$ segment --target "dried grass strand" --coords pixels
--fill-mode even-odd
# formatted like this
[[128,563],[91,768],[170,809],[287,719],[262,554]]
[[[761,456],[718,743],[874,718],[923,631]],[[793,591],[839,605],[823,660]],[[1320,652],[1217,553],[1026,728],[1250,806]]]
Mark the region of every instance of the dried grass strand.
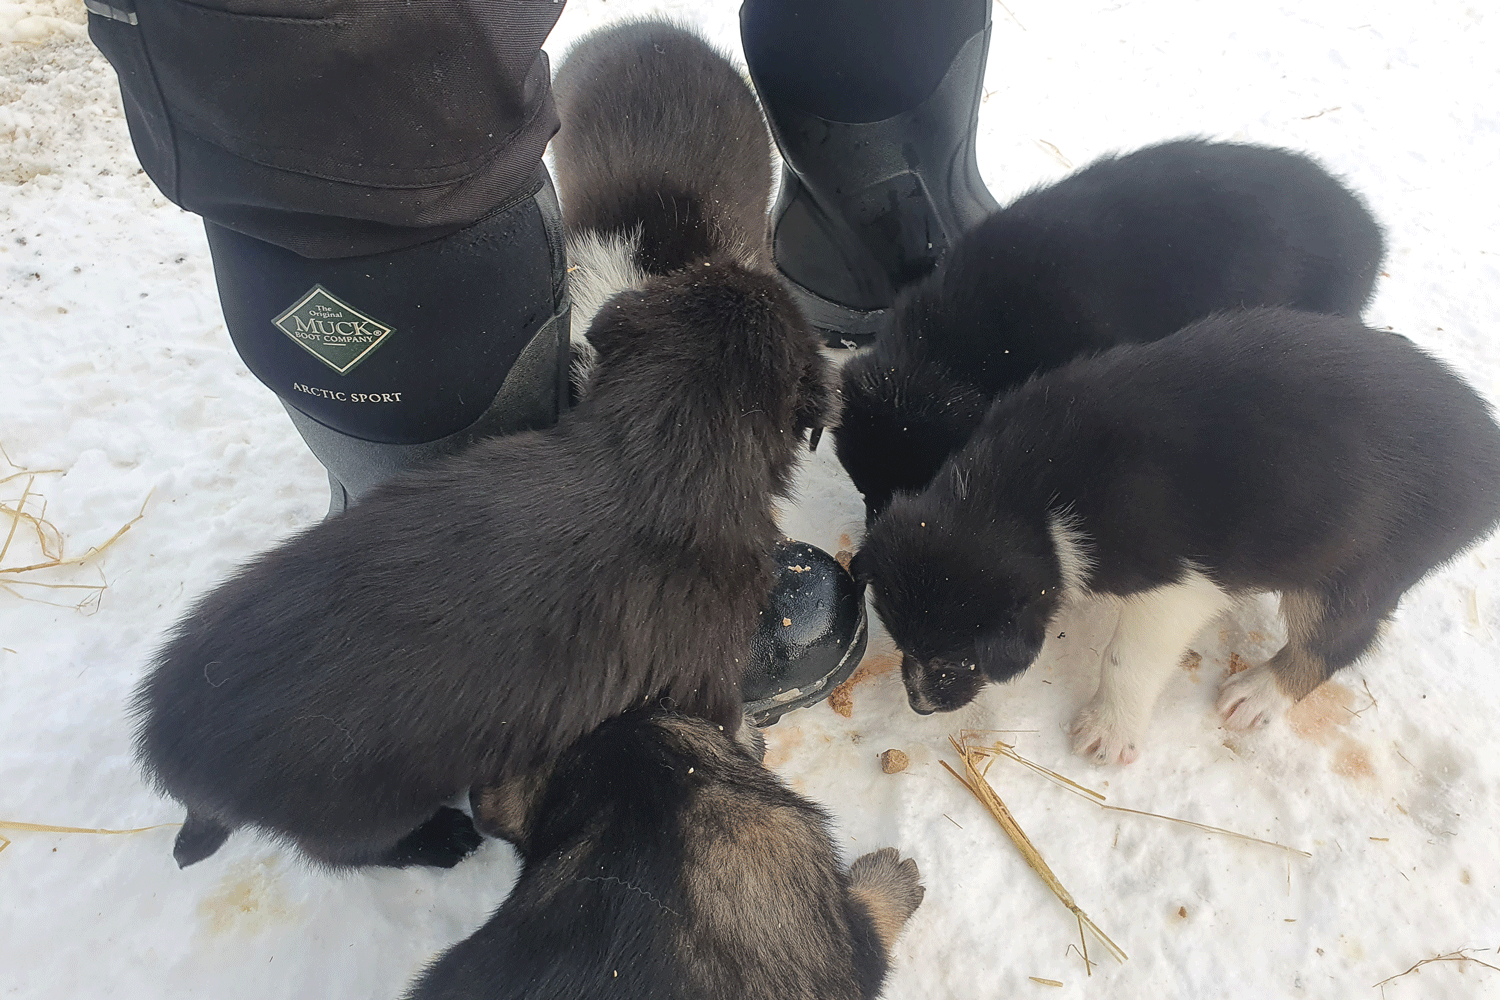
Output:
[[[1078,795],[1106,810],[1144,816],[1191,827],[1207,833],[1221,835],[1279,849],[1288,853],[1310,858],[1309,852],[1286,845],[1230,830],[1177,817],[1121,806],[1107,804],[1105,795],[1024,757],[1015,751],[1012,745],[1000,741],[991,746],[969,748],[972,753],[1004,756],[1032,770],[1065,789]],[[963,731],[959,737],[966,740],[969,733],[975,731]]]
[[[86,828],[5,820],[0,820],[0,830],[28,832],[104,835],[130,835],[165,828],[182,826],[181,823],[158,824],[140,828],[126,829]],[[0,834],[0,852],[4,851],[14,841]]]
[[19,567],[0,567],[0,573],[16,574],[33,571],[81,564],[102,553],[116,542],[144,517],[144,511],[151,495],[149,493],[138,514],[115,532],[112,536],[100,545],[92,547],[82,555],[66,559],[61,558]]
[[0,820],[0,829],[28,832],[68,833],[100,835],[124,835],[133,834],[182,825],[181,823],[171,823],[157,824],[140,828],[123,829],[89,828],[32,823],[19,821]]
[[[46,505],[44,500],[42,514],[35,515],[23,510],[19,510],[0,504],[0,512],[12,516],[12,535],[18,522],[27,523],[34,532],[44,557],[50,560],[61,556],[63,542],[61,532],[45,518]],[[0,549],[0,558],[2,560],[9,543],[5,547]]]
[[1500,967],[1495,966],[1474,957],[1466,953],[1472,951],[1489,949],[1470,949],[1466,948],[1420,960],[1404,971],[1374,984],[1374,988],[1380,988],[1389,983],[1412,973],[1421,967],[1430,964],[1444,962],[1473,962],[1485,968],[1500,972]]
[[31,470],[19,469],[21,470],[0,478],[0,486],[12,480],[20,478],[23,476],[33,476],[51,474],[61,474],[66,470],[57,469]]
[[0,546],[0,562],[4,559],[14,538],[17,529],[23,517],[28,517],[24,512],[25,503],[36,478],[33,474],[28,480],[15,509],[0,505],[0,509],[12,515],[10,528],[7,534],[4,544]]
[[[91,590],[89,595],[74,603],[65,603],[47,600],[14,590],[12,584],[27,583],[27,581],[0,581],[0,590],[19,600],[69,610],[82,611],[95,604],[106,588],[106,585],[74,585],[82,589]],[[56,586],[58,585],[30,584],[36,586]]]
[[[998,741],[992,746],[970,747],[972,753],[1004,756],[1028,768],[1070,791],[1101,803],[1106,800],[1106,796],[1102,793],[1081,784],[1063,775],[1024,757],[1015,751],[1013,745]],[[960,738],[968,747],[968,737],[979,731],[965,730],[960,733]]]
[[1311,853],[1297,848],[1218,827],[1189,820],[1126,807],[1099,803],[1101,809],[1154,818],[1187,826],[1207,833],[1222,835],[1265,846],[1276,848],[1285,852],[1311,858]]
[[[145,507],[151,500],[151,494],[157,490],[151,490],[141,502],[141,512],[126,522],[100,545],[90,547],[90,551],[70,559],[62,559],[62,547],[58,547],[58,558],[19,567],[0,567],[0,573],[18,574],[23,573],[33,573],[37,570],[54,570],[59,567],[69,567],[69,565],[81,565],[99,555],[119,540],[145,516]],[[0,507],[8,513],[13,514],[18,512],[8,507]],[[58,528],[52,528],[51,523],[43,522],[55,532]],[[36,520],[31,514],[26,514],[27,519]],[[0,550],[0,556],[5,555],[5,550]],[[62,532],[58,532],[58,538],[62,538]],[[43,547],[43,556],[47,550]],[[16,527],[13,521],[12,529]],[[6,582],[13,583],[13,579]]]
[[1020,852],[1028,864],[1067,909],[1075,915],[1079,924],[1085,962],[1091,976],[1092,962],[1087,958],[1085,928],[1097,937],[1118,961],[1124,962],[1129,957],[1086,914],[1063,885],[1019,825],[1003,801],[980,773],[975,762],[977,755],[966,745],[951,737],[950,742],[963,761],[968,778],[962,776],[945,761],[940,762],[993,816]]
[[49,589],[64,589],[101,590],[106,588],[101,584],[62,584],[25,580],[9,580],[0,582],[0,587],[21,586],[31,586]]
[[[59,583],[23,578],[27,574],[84,565],[107,550],[142,519],[151,494],[144,499],[139,513],[101,544],[91,547],[80,556],[66,558],[63,533],[47,519],[47,499],[35,491],[36,476],[44,474],[61,473],[61,469],[29,470],[16,465],[0,445],[0,458],[17,471],[0,478],[0,486],[25,476],[26,482],[14,506],[0,502],[0,513],[9,515],[10,523],[0,547],[0,591],[20,600],[80,611],[96,607],[98,599],[109,585],[98,565],[92,567],[100,575],[100,582],[95,584]],[[33,534],[42,556],[41,560],[18,566],[3,566],[22,526]],[[88,595],[74,605],[45,600],[16,587],[58,591],[75,590],[87,591]],[[40,512],[34,513],[26,508],[35,497],[41,500]]]

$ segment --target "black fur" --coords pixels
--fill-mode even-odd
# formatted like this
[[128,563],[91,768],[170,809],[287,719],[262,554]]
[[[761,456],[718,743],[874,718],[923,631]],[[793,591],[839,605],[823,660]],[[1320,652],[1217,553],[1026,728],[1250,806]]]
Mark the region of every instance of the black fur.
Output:
[[[189,808],[177,855],[183,865],[212,853],[231,829],[248,823],[282,836],[325,865],[453,864],[478,842],[461,813],[437,810],[453,795],[541,767],[577,738],[621,711],[659,701],[726,725],[740,723],[739,673],[773,578],[773,498],[786,495],[805,431],[828,420],[837,400],[817,341],[777,279],[755,268],[753,216],[764,217],[769,196],[769,153],[747,153],[738,178],[709,168],[704,140],[729,164],[744,104],[716,110],[727,83],[703,42],[671,26],[638,24],[584,42],[567,61],[557,94],[571,123],[556,152],[572,224],[641,228],[660,266],[692,263],[602,303],[587,336],[598,359],[587,398],[550,430],[488,441],[373,491],[363,502],[262,556],[200,602],[180,623],[137,693],[138,755],[154,785]],[[762,148],[768,142],[750,96]]]
[[516,839],[524,870],[508,898],[484,926],[429,966],[409,994],[410,1000],[574,1000],[606,996],[629,1000],[696,1000],[707,996],[751,1000],[851,1000],[876,996],[888,964],[888,942],[923,896],[915,865],[888,849],[856,861],[852,875],[839,864],[823,811],[782,784],[741,747],[711,724],[678,716],[643,717],[637,714],[608,722],[569,749],[542,784],[521,793],[535,802],[506,806],[507,816],[527,815]]
[[590,396],[549,430],[484,441],[464,453],[385,484],[344,514],[326,520],[258,559],[206,597],[178,626],[137,695],[139,758],[159,789],[184,803],[195,823],[254,824],[283,835],[327,864],[390,863],[390,849],[457,792],[542,763],[609,716],[659,698],[723,724],[739,723],[738,670],[772,581],[773,497],[785,495],[803,437],[807,373],[823,365],[816,340],[776,279],[718,263],[619,296],[599,315],[589,336],[601,356]]
[[871,581],[875,607],[907,659],[902,668],[915,706],[952,710],[970,701],[984,682],[1007,680],[1026,668],[1039,650],[1065,581],[1049,517],[1080,533],[1088,567],[1078,584],[1093,594],[1130,595],[1180,581],[1194,568],[1229,594],[1276,591],[1298,603],[1291,642],[1270,664],[1283,693],[1294,700],[1367,651],[1405,590],[1490,532],[1500,517],[1500,433],[1486,404],[1462,379],[1399,335],[1367,329],[1353,319],[1276,309],[1221,313],[1154,343],[1119,347],[1035,378],[997,401],[969,442],[920,495],[898,497],[874,523],[854,568]]
[[1381,231],[1362,202],[1309,158],[1291,151],[1184,139],[1099,161],[1051,186],[1029,192],[961,237],[939,270],[900,297],[893,327],[843,369],[845,412],[836,434],[837,453],[874,516],[897,491],[918,492],[978,425],[994,397],[1035,374],[1120,343],[1152,341],[1220,309],[1272,304],[1357,317],[1370,296],[1384,250]]
[[687,29],[657,20],[623,22],[587,36],[575,44],[557,70],[553,86],[562,127],[552,142],[568,230],[623,234],[641,231],[636,263],[648,274],[664,274],[724,252],[746,264],[767,268],[767,210],[772,177],[770,137],[753,91],[724,55]]

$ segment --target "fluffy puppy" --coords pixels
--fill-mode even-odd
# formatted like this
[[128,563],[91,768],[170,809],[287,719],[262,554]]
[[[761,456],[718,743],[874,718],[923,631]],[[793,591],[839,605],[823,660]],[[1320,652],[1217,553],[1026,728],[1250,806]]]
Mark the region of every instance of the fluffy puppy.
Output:
[[884,509],[895,491],[918,492],[978,425],[995,396],[1037,373],[1118,344],[1156,340],[1220,309],[1272,305],[1357,316],[1369,299],[1383,253],[1382,233],[1361,200],[1306,156],[1274,148],[1183,139],[1100,160],[1057,183],[1026,194],[959,239],[941,268],[900,297],[893,327],[843,368],[844,417],[835,435],[838,456],[864,497],[870,517]]
[[589,335],[600,356],[589,397],[551,429],[489,440],[380,487],[346,513],[325,520],[257,559],[204,598],[177,626],[137,693],[138,756],[150,779],[189,810],[174,853],[183,866],[214,852],[231,829],[249,823],[281,836],[326,865],[453,863],[478,842],[465,816],[449,809],[409,838],[449,797],[543,764],[585,732],[622,711],[665,697],[685,712],[727,725],[740,723],[739,670],[773,579],[773,497],[785,496],[805,432],[824,401],[803,394],[823,365],[817,341],[778,281],[731,264],[711,264],[618,296],[597,317]]
[[678,1000],[730,996],[756,1000],[854,1000],[878,995],[893,941],[924,895],[916,865],[889,848],[861,857],[847,871],[838,860],[823,811],[782,784],[753,755],[712,724],[676,715],[633,714],[606,723],[559,758],[554,768],[476,796],[474,806],[481,826],[516,842],[524,868],[510,895],[484,926],[430,965],[408,995],[409,1000],[574,1000],[605,995],[626,1000]]
[[562,126],[551,144],[567,232],[576,389],[584,391],[593,354],[584,335],[601,305],[619,291],[639,286],[651,275],[664,275],[707,259],[729,259],[758,270],[768,270],[767,217],[772,177],[772,146],[755,94],[725,55],[688,30],[664,21],[627,21],[590,34],[575,44],[556,71],[553,89]]
[[[254,561],[204,599],[179,624],[137,693],[138,757],[156,787],[188,808],[173,854],[183,866],[209,855],[239,825],[261,826],[327,866],[453,864],[479,843],[471,822],[446,799],[538,767],[607,718],[659,699],[723,725],[740,725],[739,671],[773,580],[773,498],[786,495],[805,430],[825,424],[836,400],[817,340],[778,281],[754,268],[747,227],[769,198],[769,155],[763,147],[725,174],[708,158],[705,135],[730,164],[738,128],[765,129],[753,102],[729,102],[719,58],[692,36],[666,25],[638,24],[586,40],[560,71],[558,99],[571,123],[558,148],[558,167],[580,232],[606,217],[657,263],[626,292],[593,307],[588,339],[598,359],[587,399],[548,430],[491,440],[374,490],[365,500]],[[661,213],[664,203],[684,206],[674,228]]]
[[1228,727],[1243,728],[1266,720],[1365,653],[1406,589],[1492,531],[1500,514],[1500,433],[1486,404],[1459,376],[1399,335],[1367,329],[1353,319],[1267,308],[1215,315],[1155,343],[1122,346],[1040,376],[997,400],[971,439],[921,495],[899,496],[872,526],[855,568],[872,583],[875,607],[904,654],[903,673],[911,706],[922,713],[968,704],[985,682],[1011,679],[1035,659],[1066,593],[1118,600],[1120,622],[1104,656],[1098,692],[1076,718],[1074,750],[1099,762],[1128,763],[1137,757],[1155,699],[1194,635],[1241,594],[1278,591],[1291,638],[1268,662],[1226,680],[1218,705]]

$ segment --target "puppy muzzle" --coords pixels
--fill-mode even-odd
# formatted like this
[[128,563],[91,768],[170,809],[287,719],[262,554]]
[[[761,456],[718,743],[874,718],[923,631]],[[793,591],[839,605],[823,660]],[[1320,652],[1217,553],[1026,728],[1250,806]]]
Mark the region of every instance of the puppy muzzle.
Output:
[[902,672],[909,703],[913,711],[924,716],[934,714],[937,710],[938,706],[930,700],[920,686],[923,673],[921,664],[908,655],[903,655]]

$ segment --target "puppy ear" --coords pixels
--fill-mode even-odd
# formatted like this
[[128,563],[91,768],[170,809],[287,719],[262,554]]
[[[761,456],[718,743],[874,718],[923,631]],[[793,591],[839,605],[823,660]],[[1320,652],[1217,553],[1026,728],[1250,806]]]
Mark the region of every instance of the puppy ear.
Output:
[[976,657],[981,670],[989,680],[999,682],[1011,680],[1029,667],[1040,654],[1046,635],[1046,620],[1041,620],[1039,627],[1024,618],[1008,622],[981,635],[975,642]]
[[491,784],[472,788],[470,792],[470,803],[476,827],[488,835],[509,841],[519,846],[524,844],[532,829],[540,803],[552,775],[553,766],[549,764],[541,768]]
[[863,586],[868,585],[872,580],[872,559],[863,547],[852,557],[848,570],[856,582]]
[[643,330],[635,315],[636,310],[631,308],[640,298],[639,290],[627,290],[614,295],[601,306],[594,316],[584,338],[599,358],[611,357],[626,349],[639,337]]

